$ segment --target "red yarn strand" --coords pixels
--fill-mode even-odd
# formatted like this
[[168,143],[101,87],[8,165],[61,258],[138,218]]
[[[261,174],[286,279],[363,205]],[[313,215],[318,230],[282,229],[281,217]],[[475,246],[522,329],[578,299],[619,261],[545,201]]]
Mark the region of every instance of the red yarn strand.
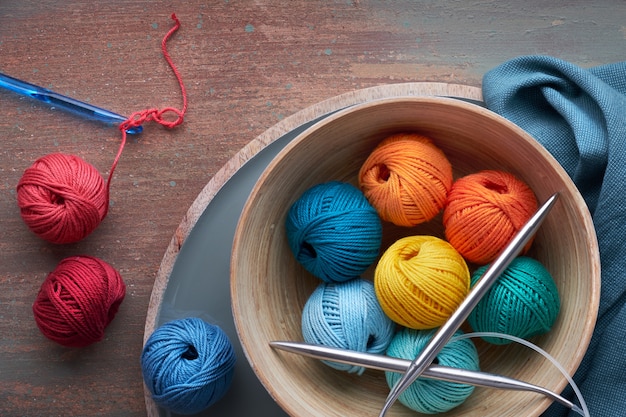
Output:
[[[122,140],[119,148],[111,168],[107,182],[107,200],[109,195],[110,185],[114,171],[119,161],[127,139],[127,135],[126,131],[131,128],[139,126],[149,121],[153,121],[167,128],[173,128],[183,123],[184,118],[188,105],[187,93],[180,73],[173,61],[167,49],[167,42],[181,26],[180,21],[174,13],[170,16],[174,21],[174,25],[166,34],[162,40],[161,45],[162,53],[166,61],[173,72],[178,82],[182,97],[183,103],[182,109],[178,109],[173,107],[166,107],[162,109],[154,108],[147,109],[133,113],[127,120],[119,125],[119,129],[122,134]],[[171,112],[177,117],[173,120],[168,120],[163,117]]]
[[122,139],[112,165],[106,182],[96,168],[78,157],[61,153],[51,154],[38,159],[31,167],[27,169],[17,185],[17,198],[21,216],[30,229],[45,240],[59,244],[74,243],[86,237],[98,226],[108,213],[110,201],[110,188],[112,179],[126,142],[128,129],[135,128],[149,121],[154,121],[167,128],[173,128],[182,123],[187,107],[187,95],[182,79],[167,50],[167,42],[180,27],[180,21],[172,14],[175,24],[162,39],[161,47],[165,59],[175,75],[182,93],[183,105],[182,109],[168,107],[161,109],[151,108],[134,113],[118,127],[122,134]]

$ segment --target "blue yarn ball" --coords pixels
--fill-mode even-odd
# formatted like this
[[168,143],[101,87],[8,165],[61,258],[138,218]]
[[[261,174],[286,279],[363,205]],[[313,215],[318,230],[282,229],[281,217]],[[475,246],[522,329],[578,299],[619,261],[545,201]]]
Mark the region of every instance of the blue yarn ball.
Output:
[[[401,403],[412,410],[425,414],[433,414],[446,412],[460,405],[473,393],[474,387],[466,384],[422,378],[418,378],[397,398]],[[436,358],[434,362],[439,365],[478,371],[479,367],[479,360],[478,353],[472,341],[468,339],[462,339],[452,341],[445,345]],[[425,330],[418,330],[406,328],[397,333],[392,340],[387,351],[388,356],[411,360],[417,357],[433,336],[437,329]],[[385,372],[386,380],[389,387],[393,387],[401,377],[401,373]],[[457,335],[462,334],[461,330],[457,331]]]
[[309,272],[326,282],[341,282],[359,277],[378,257],[382,239],[382,224],[376,211],[370,204],[360,190],[351,184],[335,181],[314,186],[306,191],[289,209],[285,224],[289,245],[295,257]]
[[[302,321],[302,331],[304,340],[308,343],[317,344],[363,352],[381,354],[385,352],[394,334],[395,324],[385,315],[376,298],[373,284],[366,280],[359,278],[340,283],[322,283],[316,288],[307,301],[303,310]],[[324,361],[328,365],[336,369],[358,374],[362,374],[366,368],[357,366]]]
[[146,342],[141,355],[141,364],[144,381],[154,400],[158,405],[178,414],[195,414],[211,406],[224,396],[230,387],[233,376],[236,359],[234,350],[226,334],[217,326],[209,324],[198,318],[185,318],[166,323],[155,331]]
[[[512,261],[508,267],[477,305],[468,317],[468,322],[475,332],[497,332],[515,336],[526,339],[548,332],[554,323],[560,311],[560,300],[558,290],[550,273],[540,262],[529,257],[520,256]],[[470,279],[472,287],[484,273],[488,266],[483,266],[475,271]],[[493,344],[501,345],[511,343],[508,339],[492,337],[487,337],[483,339]]]

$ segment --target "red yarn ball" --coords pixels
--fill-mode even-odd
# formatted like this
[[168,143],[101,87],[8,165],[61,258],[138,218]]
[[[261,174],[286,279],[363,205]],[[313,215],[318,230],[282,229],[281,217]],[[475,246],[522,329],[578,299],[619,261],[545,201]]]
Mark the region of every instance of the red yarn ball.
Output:
[[54,153],[40,158],[30,167],[26,169],[17,186],[17,198],[22,218],[31,230],[46,241],[59,244],[74,243],[88,236],[101,222],[107,214],[108,206],[108,192],[102,177],[96,168],[79,157],[60,153]]
[[33,310],[36,322],[44,336],[64,346],[73,347],[83,347],[103,339],[105,329],[114,318],[125,295],[126,287],[119,273],[107,263],[97,258],[89,256],[77,256],[62,260],[44,281],[33,305]]

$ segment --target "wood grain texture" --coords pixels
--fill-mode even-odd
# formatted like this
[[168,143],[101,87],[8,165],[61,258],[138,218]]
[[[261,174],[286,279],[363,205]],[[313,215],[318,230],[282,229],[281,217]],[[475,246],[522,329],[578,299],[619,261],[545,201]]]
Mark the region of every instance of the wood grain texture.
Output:
[[[28,230],[20,218],[14,189],[23,171],[39,157],[52,152],[77,154],[96,166],[106,177],[119,143],[119,132],[0,90],[0,225],[0,416],[142,416],[146,414],[139,363],[148,303],[157,271],[171,239],[192,203],[210,180],[241,149],[272,126],[296,112],[337,95],[372,86],[421,81],[479,85],[485,71],[513,56],[532,53],[554,55],[585,67],[622,60],[626,53],[625,4],[608,0],[593,2],[557,0],[552,2],[472,1],[292,1],[167,1],[111,0],[104,2],[81,0],[3,0],[0,4],[0,71],[126,115],[149,106],[180,106],[180,98],[176,83],[160,54],[159,41],[170,26],[169,14],[175,12],[184,25],[170,43],[170,51],[185,79],[191,105],[184,124],[171,132],[150,124],[139,139],[127,145],[112,183],[112,206],[107,218],[91,236],[75,245],[55,246],[41,241]],[[120,271],[128,286],[127,296],[104,341],[82,350],[65,350],[42,337],[33,321],[31,307],[43,278],[66,256],[83,253],[101,257]]]

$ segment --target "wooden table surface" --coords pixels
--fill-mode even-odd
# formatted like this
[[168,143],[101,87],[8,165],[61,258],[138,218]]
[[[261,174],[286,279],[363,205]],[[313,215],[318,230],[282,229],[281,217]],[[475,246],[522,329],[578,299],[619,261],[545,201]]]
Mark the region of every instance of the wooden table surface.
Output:
[[[94,165],[106,178],[120,141],[119,131],[0,90],[0,416],[145,416],[146,412],[139,360],[149,299],[164,252],[185,213],[208,181],[246,144],[284,118],[318,102],[346,92],[385,84],[426,81],[480,86],[483,73],[514,56],[530,54],[552,55],[586,67],[624,60],[626,52],[626,3],[611,1],[438,1],[410,0],[262,1],[20,0],[0,0],[0,71],[125,115],[148,107],[181,106],[179,87],[161,55],[160,41],[172,24],[169,16],[175,11],[183,26],[168,45],[188,89],[189,109],[183,125],[171,131],[150,123],[138,140],[128,142],[112,181],[110,212],[98,229],[83,241],[67,245],[52,245],[32,234],[21,219],[16,201],[16,186],[24,170],[40,157],[53,152],[76,154]],[[46,339],[37,329],[31,308],[41,283],[64,257],[85,253],[106,260],[120,272],[127,285],[127,295],[103,342],[79,349],[64,348]]]

